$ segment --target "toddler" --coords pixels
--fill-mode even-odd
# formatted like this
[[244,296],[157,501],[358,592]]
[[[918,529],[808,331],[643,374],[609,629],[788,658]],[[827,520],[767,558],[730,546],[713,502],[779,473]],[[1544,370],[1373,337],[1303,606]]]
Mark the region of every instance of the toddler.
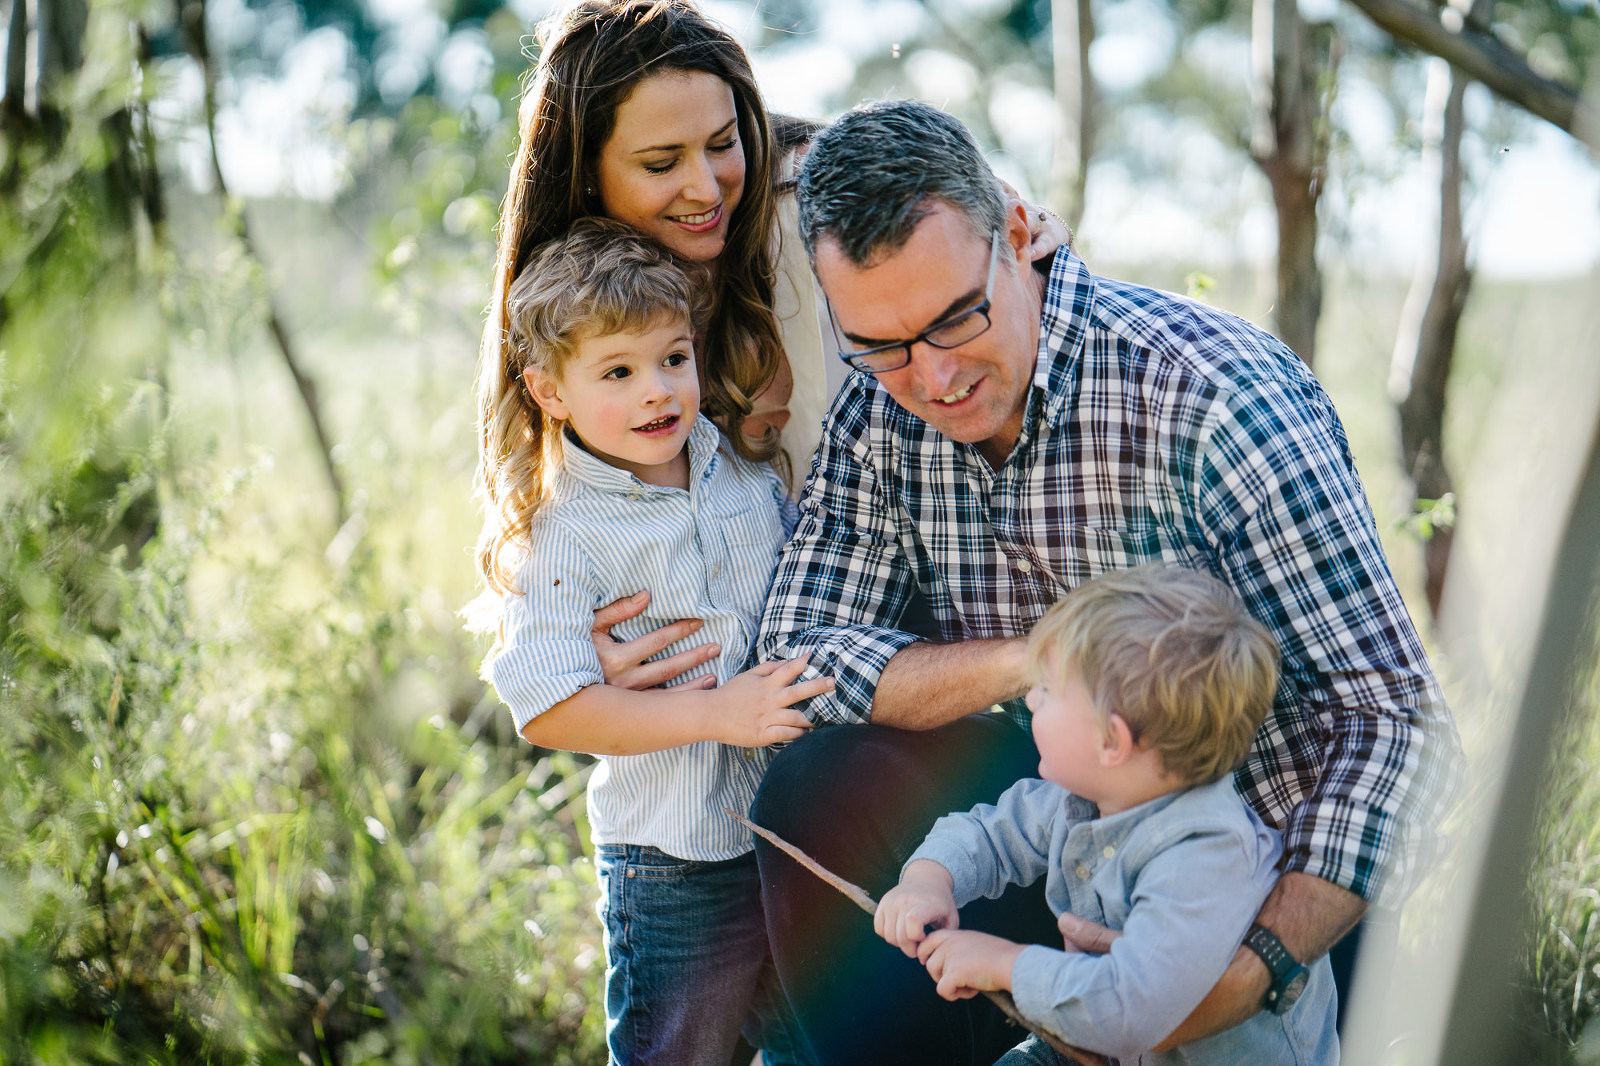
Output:
[[[1008,990],[1025,1017],[1074,1046],[1111,1056],[1122,1064],[1333,1064],[1338,1061],[1334,985],[1326,956],[1310,966],[1303,989],[1282,1014],[1263,1012],[1231,1029],[1160,1053],[1150,1052],[1199,1004],[1228,967],[1276,879],[1281,841],[1234,792],[1230,773],[1244,760],[1276,689],[1277,650],[1271,637],[1224,584],[1198,572],[1154,566],[1104,574],[1070,593],[1044,616],[1030,634],[1029,661],[1035,683],[1028,696],[1042,779],[1022,780],[989,805],[938,820],[876,912],[878,934],[923,962],[945,999],[965,998],[981,990]],[[1092,955],[1021,945],[958,926],[957,906],[1042,877],[1053,913],[1077,915],[1121,932],[1105,955]],[[1065,1061],[1035,1036],[1000,1060],[1007,1066]]]

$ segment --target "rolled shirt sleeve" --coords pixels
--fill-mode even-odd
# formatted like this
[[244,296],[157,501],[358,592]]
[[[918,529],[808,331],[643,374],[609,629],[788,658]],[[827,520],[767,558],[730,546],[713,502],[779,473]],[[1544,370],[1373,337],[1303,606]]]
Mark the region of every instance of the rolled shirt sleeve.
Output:
[[[1286,869],[1312,874],[1376,902],[1397,906],[1442,849],[1443,838],[1433,829],[1455,791],[1462,762],[1457,735],[1417,634],[1388,567],[1345,436],[1325,394],[1308,376],[1298,389],[1293,379],[1253,383],[1229,397],[1211,428],[1200,435],[1192,481],[1195,506],[1226,578],[1280,643],[1283,667],[1278,710],[1236,780],[1242,794],[1266,800],[1285,773],[1272,759],[1286,744],[1299,743],[1321,749],[1321,767],[1300,783],[1305,793],[1283,824]],[[1285,734],[1298,726],[1311,734],[1296,741]]]
[[803,497],[795,533],[781,554],[755,647],[757,659],[791,658],[808,652],[813,659],[803,677],[830,675],[836,680],[833,692],[807,701],[800,709],[819,725],[868,723],[879,676],[893,654],[920,638],[883,624],[886,619],[898,619],[912,592],[912,576],[904,558],[892,512],[876,480],[868,436],[870,406],[859,382],[848,383],[836,402]]
[[489,678],[502,700],[508,705],[519,734],[530,721],[587,686],[605,683],[601,665],[590,638],[596,602],[606,602],[578,538],[556,521],[535,522],[530,553],[518,574],[518,587],[526,594],[505,596],[503,649],[490,664]]

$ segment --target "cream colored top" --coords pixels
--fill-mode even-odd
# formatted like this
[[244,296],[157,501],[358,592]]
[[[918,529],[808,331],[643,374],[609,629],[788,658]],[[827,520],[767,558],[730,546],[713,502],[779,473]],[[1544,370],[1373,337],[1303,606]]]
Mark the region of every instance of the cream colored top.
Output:
[[777,273],[774,296],[774,310],[794,385],[787,405],[791,416],[782,431],[783,444],[794,464],[796,496],[802,488],[821,434],[823,421],[834,398],[851,371],[837,356],[837,345],[827,324],[826,310],[799,232],[797,204],[792,191],[781,195],[779,206]]

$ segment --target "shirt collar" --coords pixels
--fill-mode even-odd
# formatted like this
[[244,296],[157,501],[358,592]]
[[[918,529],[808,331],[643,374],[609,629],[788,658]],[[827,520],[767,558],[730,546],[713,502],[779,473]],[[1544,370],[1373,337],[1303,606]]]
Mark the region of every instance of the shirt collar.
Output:
[[1096,296],[1096,281],[1083,262],[1065,246],[1055,253],[1046,282],[1039,334],[1039,342],[1029,406],[1029,423],[1041,417],[1048,428],[1055,428],[1067,410],[1074,390],[1072,385],[1080,370],[1088,318]]
[[[677,492],[682,490],[646,483],[630,472],[606,463],[585,449],[567,427],[563,432],[563,473],[580,484],[600,492],[629,494]],[[714,468],[718,448],[723,438],[710,419],[698,414],[691,426],[687,445],[690,463],[690,488],[710,474]]]

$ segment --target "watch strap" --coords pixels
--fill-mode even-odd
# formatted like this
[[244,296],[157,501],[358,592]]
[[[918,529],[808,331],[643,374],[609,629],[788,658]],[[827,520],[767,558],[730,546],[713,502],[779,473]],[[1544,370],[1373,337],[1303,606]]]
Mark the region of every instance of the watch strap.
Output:
[[1272,983],[1265,996],[1263,1004],[1266,1009],[1275,1013],[1281,1013],[1293,1004],[1284,1002],[1284,996],[1295,979],[1305,972],[1305,966],[1295,959],[1274,933],[1259,924],[1253,924],[1244,940],[1244,944],[1260,957],[1272,976]]

